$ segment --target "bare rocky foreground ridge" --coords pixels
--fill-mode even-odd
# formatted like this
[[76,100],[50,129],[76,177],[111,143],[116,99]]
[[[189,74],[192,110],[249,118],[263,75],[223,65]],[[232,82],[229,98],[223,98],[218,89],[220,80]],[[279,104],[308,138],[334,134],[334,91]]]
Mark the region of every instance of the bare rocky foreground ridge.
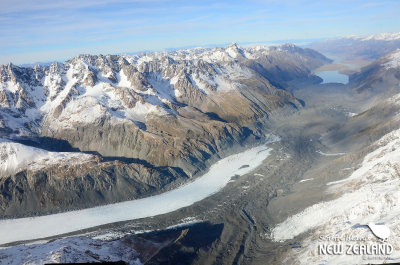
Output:
[[[56,212],[133,199],[167,190],[177,186],[199,173],[218,159],[243,149],[243,144],[252,144],[265,137],[267,119],[276,112],[289,113],[302,107],[302,103],[285,89],[286,82],[298,78],[317,80],[310,72],[330,60],[313,50],[300,48],[289,44],[276,47],[266,47],[242,48],[233,44],[225,48],[181,50],[167,53],[155,53],[135,55],[112,55],[102,56],[82,55],[63,63],[54,63],[47,67],[38,66],[27,68],[12,65],[0,66],[0,109],[1,157],[0,207],[2,217],[25,216]],[[79,163],[73,162],[70,156],[61,152],[70,152],[91,154],[78,158]],[[49,151],[57,152],[43,157],[40,163],[35,162],[37,154]],[[20,155],[29,151],[33,154],[22,161]],[[54,154],[58,158],[57,162],[51,161]]]

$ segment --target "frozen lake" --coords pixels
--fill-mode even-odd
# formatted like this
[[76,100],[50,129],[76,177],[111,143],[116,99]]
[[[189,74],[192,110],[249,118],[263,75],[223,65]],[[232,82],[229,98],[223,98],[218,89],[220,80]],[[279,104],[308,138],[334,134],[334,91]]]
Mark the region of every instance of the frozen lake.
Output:
[[[279,137],[273,137],[265,144],[251,148],[243,152],[224,158],[212,165],[207,173],[192,182],[171,191],[161,194],[141,199],[74,211],[44,216],[14,219],[0,220],[0,244],[4,244],[17,241],[38,239],[67,233],[111,223],[131,220],[159,215],[171,212],[191,205],[217,192],[225,186],[234,175],[243,175],[251,171],[261,165],[262,161],[268,157],[271,149],[266,146],[267,143],[278,141]],[[241,167],[244,165],[248,165],[248,167]]]
[[333,71],[324,71],[316,72],[315,74],[323,79],[323,84],[326,83],[338,83],[347,84],[349,79],[347,75],[339,73],[339,71],[335,70]]

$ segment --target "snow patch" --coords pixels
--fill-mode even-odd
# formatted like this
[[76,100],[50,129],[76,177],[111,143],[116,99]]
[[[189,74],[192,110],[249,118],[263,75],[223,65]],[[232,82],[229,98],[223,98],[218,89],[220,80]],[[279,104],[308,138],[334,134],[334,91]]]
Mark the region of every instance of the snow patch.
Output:
[[15,93],[20,89],[18,85],[11,81],[7,81],[7,82],[1,84],[1,89],[4,90],[8,91],[12,93]]
[[299,181],[299,183],[300,183],[313,180],[315,178],[307,178],[309,179],[304,179]]
[[121,87],[125,87],[129,88],[133,86],[132,85],[130,81],[128,81],[128,79],[123,70],[121,70],[117,76],[117,78],[119,81],[118,86]]
[[144,102],[146,103],[137,102],[134,108],[124,110],[125,118],[130,119],[128,120],[134,121],[145,122],[146,120],[147,115],[151,114],[160,115],[166,115],[169,113],[164,110],[156,105],[154,105]]
[[4,139],[0,141],[0,172],[5,172],[9,173],[19,171],[24,169],[33,170],[38,170],[44,167],[68,162],[70,164],[79,164],[95,157],[91,155],[79,153],[55,152],[51,152],[41,149],[13,142]]
[[387,62],[381,65],[383,66],[386,68],[384,69],[399,68],[400,66],[400,49],[397,49],[396,51],[392,53],[387,56]]
[[69,128],[73,128],[77,125],[73,123],[92,124],[104,118],[106,114],[107,109],[98,103],[100,102],[93,97],[88,97],[83,97],[71,100],[61,114],[51,125],[52,128],[57,129],[57,127]]
[[357,113],[349,112],[346,113],[348,117],[353,117],[359,115]]
[[339,156],[347,154],[345,153],[330,153],[332,154],[322,152],[322,151],[319,150],[316,152],[324,156]]
[[161,73],[151,73],[148,78],[149,83],[150,83],[153,88],[161,98],[162,99],[164,99],[168,101],[174,101],[175,97],[175,90],[170,80],[166,79],[163,78]]
[[39,109],[43,112],[48,113],[52,110],[53,110],[62,103],[62,102],[71,92],[71,90],[76,83],[77,83],[77,79],[74,75],[74,70],[73,65],[70,64],[66,74],[61,77],[62,79],[66,84],[64,88],[62,88],[61,92],[57,91],[56,88],[58,87],[52,87],[50,90],[50,96],[52,93],[55,97],[53,101],[51,98],[46,103]]

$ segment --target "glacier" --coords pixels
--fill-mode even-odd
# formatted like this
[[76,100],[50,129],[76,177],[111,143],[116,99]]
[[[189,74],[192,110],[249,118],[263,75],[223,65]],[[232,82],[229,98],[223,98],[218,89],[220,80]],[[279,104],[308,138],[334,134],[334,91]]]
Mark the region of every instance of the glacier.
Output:
[[[0,244],[5,244],[18,241],[31,240],[54,236],[111,223],[131,220],[154,216],[172,212],[181,208],[189,206],[217,192],[225,186],[233,176],[247,174],[256,168],[269,156],[271,149],[265,145],[276,141],[280,138],[272,135],[266,143],[249,149],[240,153],[232,155],[220,160],[211,166],[208,172],[190,183],[168,192],[146,198],[101,206],[92,208],[49,215],[45,216],[0,220]],[[248,165],[248,167],[241,167],[244,165]]]

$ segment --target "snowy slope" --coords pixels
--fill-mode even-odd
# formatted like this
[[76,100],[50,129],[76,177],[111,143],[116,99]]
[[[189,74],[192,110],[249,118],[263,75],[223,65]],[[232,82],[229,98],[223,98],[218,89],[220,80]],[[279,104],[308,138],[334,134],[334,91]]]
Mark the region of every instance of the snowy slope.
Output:
[[95,263],[100,261],[104,262],[108,262],[124,260],[130,265],[142,265],[138,257],[139,255],[133,247],[133,242],[126,240],[103,241],[98,239],[93,239],[82,236],[80,237],[69,237],[60,239],[46,243],[36,243],[28,245],[20,245],[8,248],[0,248],[0,258],[1,264],[8,265],[18,264],[20,265],[24,264],[37,265],[52,263]]
[[400,67],[400,49],[398,49],[392,53],[389,54],[382,59],[386,61],[382,64],[383,67],[384,65],[385,69],[398,68]]
[[350,177],[342,181],[329,183],[328,192],[336,194],[338,198],[334,200],[316,204],[293,216],[275,227],[272,232],[272,238],[277,241],[288,240],[307,232],[311,232],[309,236],[301,243],[302,247],[291,251],[290,256],[294,257],[299,264],[359,264],[365,262],[362,255],[321,255],[317,253],[319,244],[326,243],[319,240],[320,236],[327,236],[369,238],[368,244],[376,243],[378,239],[374,237],[366,225],[370,223],[383,223],[392,230],[388,241],[394,248],[393,252],[387,259],[400,261],[400,229],[398,225],[400,221],[400,151],[400,130],[396,130],[384,136],[374,144],[375,150],[368,154],[358,169],[354,171]]
[[81,153],[73,153],[51,152],[17,143],[0,138],[0,174],[8,173],[9,174],[25,169],[32,170],[38,170],[44,167],[68,163],[69,165],[82,163],[91,159],[94,159],[95,156]]

